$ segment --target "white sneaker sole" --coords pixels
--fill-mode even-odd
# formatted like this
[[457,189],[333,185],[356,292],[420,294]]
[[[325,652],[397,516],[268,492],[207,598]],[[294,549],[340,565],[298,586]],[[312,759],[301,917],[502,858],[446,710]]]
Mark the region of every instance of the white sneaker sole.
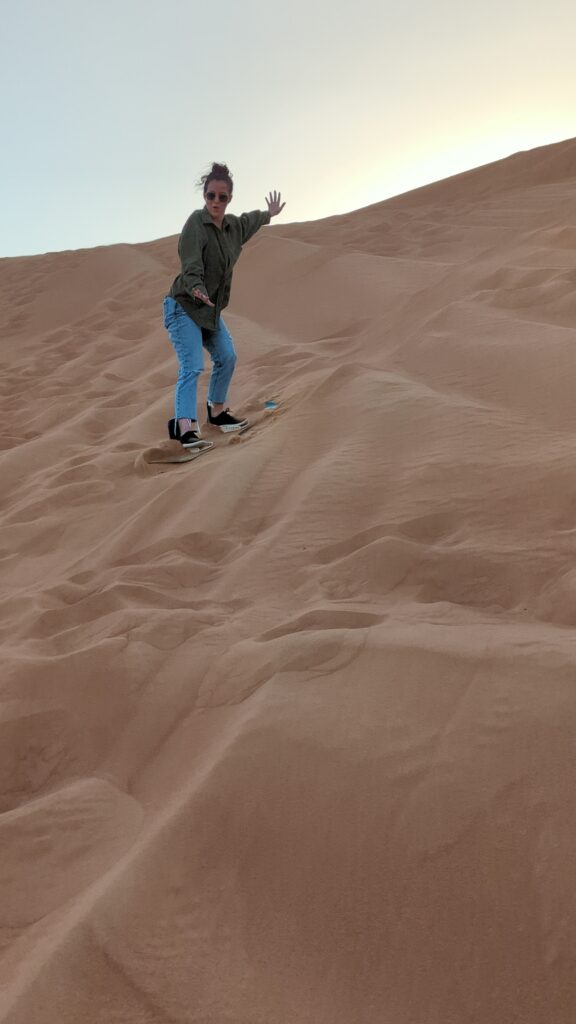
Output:
[[192,441],[194,442],[186,443],[182,444],[182,448],[186,450],[192,451],[196,450],[201,451],[210,448],[214,446],[214,442],[204,440]]
[[223,433],[238,433],[242,432],[250,426],[248,419],[237,424],[224,425],[212,424],[211,425]]

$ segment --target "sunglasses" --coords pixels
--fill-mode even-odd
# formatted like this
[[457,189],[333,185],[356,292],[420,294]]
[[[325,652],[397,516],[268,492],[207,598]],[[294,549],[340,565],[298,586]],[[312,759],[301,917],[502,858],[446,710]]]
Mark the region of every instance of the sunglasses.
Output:
[[230,198],[229,194],[223,193],[217,195],[214,191],[210,191],[206,193],[206,197],[209,201],[213,201],[217,198],[222,202],[228,202]]

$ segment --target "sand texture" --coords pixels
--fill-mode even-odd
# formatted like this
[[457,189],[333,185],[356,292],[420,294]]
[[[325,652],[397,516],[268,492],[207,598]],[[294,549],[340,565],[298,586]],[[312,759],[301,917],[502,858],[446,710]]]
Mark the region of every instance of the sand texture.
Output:
[[240,356],[230,404],[254,423],[242,437],[213,436],[215,449],[188,463],[166,434],[177,364],[162,324],[161,302],[177,269],[176,238],[0,261],[0,541],[2,672],[0,691],[0,1021],[4,1024],[574,1024],[576,1011],[576,140],[531,151],[345,216],[263,229],[244,249],[226,318]]

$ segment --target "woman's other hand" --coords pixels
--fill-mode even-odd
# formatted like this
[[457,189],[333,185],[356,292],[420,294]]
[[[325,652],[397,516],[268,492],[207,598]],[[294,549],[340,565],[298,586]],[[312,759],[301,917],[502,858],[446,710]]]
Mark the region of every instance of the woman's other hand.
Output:
[[266,200],[271,217],[278,215],[282,210],[286,204],[281,202],[281,193],[276,191],[270,192],[270,196]]
[[192,293],[195,298],[202,301],[207,305],[214,308],[214,304],[205,293],[202,292],[198,289],[193,289]]

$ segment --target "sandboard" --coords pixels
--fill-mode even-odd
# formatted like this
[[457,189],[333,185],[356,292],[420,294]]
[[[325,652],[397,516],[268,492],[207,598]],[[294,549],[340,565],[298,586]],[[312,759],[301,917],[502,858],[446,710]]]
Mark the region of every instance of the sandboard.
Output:
[[212,450],[215,446],[213,442],[204,442],[201,447],[191,448],[185,448],[178,442],[172,441],[168,441],[154,448],[148,449],[145,454],[144,458],[146,463],[169,463],[173,464],[184,463],[195,461],[202,455]]

